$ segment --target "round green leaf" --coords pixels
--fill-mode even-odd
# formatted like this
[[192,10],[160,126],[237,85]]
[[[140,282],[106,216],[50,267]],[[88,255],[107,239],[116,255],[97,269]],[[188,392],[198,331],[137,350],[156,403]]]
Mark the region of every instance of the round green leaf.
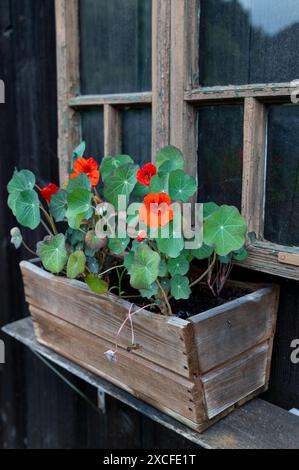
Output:
[[110,238],[108,244],[109,249],[115,254],[117,255],[121,255],[126,249],[130,241],[130,239],[128,236],[125,238],[120,238],[114,237],[116,238]]
[[177,300],[183,299],[187,299],[190,297],[191,291],[188,278],[185,276],[179,275],[175,275],[171,280],[171,295]]
[[173,223],[169,223],[169,236],[164,238],[157,238],[156,241],[159,252],[160,251],[164,254],[172,258],[177,258],[180,254],[184,248],[185,243],[183,237],[175,232],[173,227]]
[[153,176],[151,179],[149,188],[150,192],[151,192],[156,194],[160,192],[164,192],[168,194],[169,190],[169,174],[164,172],[162,172]]
[[43,241],[38,244],[37,252],[41,260],[44,267],[49,271],[53,273],[58,273],[62,271],[66,263],[67,259],[67,254],[65,244],[65,236],[62,234],[58,234],[49,240]]
[[168,271],[168,269],[166,261],[162,258],[161,257],[159,268],[159,277],[165,277],[167,275]]
[[189,270],[189,263],[186,258],[182,253],[181,255],[176,258],[169,259],[167,264],[168,270],[172,276],[174,276],[178,274],[183,275],[185,275]]
[[233,255],[233,259],[238,261],[242,261],[248,258],[248,253],[244,246],[239,250],[234,252]]
[[126,202],[128,202],[128,199],[136,184],[136,174],[138,167],[131,164],[127,164],[120,167],[111,174],[109,178],[106,179],[104,187],[104,193],[105,199],[113,205],[117,210],[118,204],[118,196],[122,195],[126,197]]
[[112,174],[115,170],[122,166],[130,163],[134,163],[133,159],[130,156],[126,155],[119,155],[115,156],[105,156],[102,161],[100,168],[101,176],[104,183],[108,176]]
[[196,259],[201,260],[208,258],[212,255],[213,251],[213,247],[202,244],[202,245],[199,249],[191,250],[192,255],[196,258]]
[[84,173],[80,173],[79,175],[73,178],[70,178],[66,190],[69,193],[71,193],[77,189],[85,189],[89,191],[91,191],[92,184],[88,176]]
[[209,216],[204,223],[204,243],[215,248],[216,253],[221,256],[224,256],[233,251],[239,250],[244,244],[247,227],[244,219],[240,214],[237,208],[232,206],[223,205]]
[[68,260],[67,267],[67,277],[73,279],[77,277],[85,271],[86,259],[85,254],[81,251],[76,251],[70,255]]
[[129,251],[131,252],[125,254],[124,259],[124,265],[127,270],[129,274],[132,274],[132,271],[135,257],[135,253],[133,251]]
[[145,185],[138,182],[137,182],[132,192],[132,196],[138,198],[142,198],[142,199],[150,192],[149,187]]
[[134,255],[134,259],[132,264],[130,267],[131,278],[130,281],[133,288],[140,289],[150,289],[151,285],[154,283],[158,276],[159,272],[160,258],[159,254],[150,249],[147,245],[143,245],[135,249]]
[[184,160],[182,152],[177,148],[173,146],[167,146],[158,151],[156,159],[156,166],[159,171],[166,172],[170,172],[179,169],[183,169],[184,165]]
[[186,174],[183,170],[177,170],[170,173],[169,180],[169,193],[172,200],[179,200],[183,202],[188,202],[191,196],[196,192],[197,188],[197,184],[195,178]]
[[149,299],[156,295],[158,291],[158,285],[155,283],[153,283],[150,287],[149,289],[140,289],[140,292],[141,296]]
[[21,245],[23,240],[21,232],[19,228],[17,227],[13,227],[10,232],[11,238],[11,243],[14,245],[16,249],[20,248]]
[[73,191],[72,193],[68,194],[67,199],[68,207],[66,212],[66,216],[68,220],[69,225],[71,228],[78,229],[83,219],[87,219],[90,218],[93,212],[92,208],[91,203],[92,194],[86,189],[80,189],[80,188]]
[[12,178],[8,184],[7,189],[9,194],[8,201],[8,206],[16,217],[16,200],[20,192],[27,190],[32,190],[35,185],[35,176],[31,171],[27,170],[23,170],[19,171],[15,170]]
[[203,218],[205,219],[208,217],[220,207],[215,203],[213,202],[206,202],[208,203],[203,203]]
[[101,295],[107,293],[109,287],[107,283],[102,279],[96,275],[94,274],[89,274],[85,277],[85,281],[89,288],[94,292]]
[[50,203],[50,212],[54,218],[56,222],[59,222],[64,220],[66,214],[67,200],[67,192],[62,189],[52,195]]
[[40,221],[40,214],[39,199],[37,194],[34,190],[30,189],[18,193],[15,202],[15,215],[17,220],[20,224],[33,230],[39,225]]

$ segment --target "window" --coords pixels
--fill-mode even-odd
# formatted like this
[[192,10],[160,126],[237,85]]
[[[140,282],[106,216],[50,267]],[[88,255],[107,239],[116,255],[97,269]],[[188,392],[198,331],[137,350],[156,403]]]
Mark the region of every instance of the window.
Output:
[[161,147],[170,143],[181,148],[186,156],[186,170],[199,179],[199,201],[214,199],[220,203],[226,202],[240,207],[248,223],[250,235],[250,257],[244,264],[251,268],[299,280],[299,240],[298,236],[299,196],[299,169],[298,144],[299,106],[291,103],[291,81],[299,78],[299,62],[296,51],[299,35],[299,6],[296,0],[129,0],[56,0],[59,103],[59,149],[61,178],[65,177],[69,164],[66,158],[83,136],[90,147],[88,151],[99,154],[131,153],[142,164]]

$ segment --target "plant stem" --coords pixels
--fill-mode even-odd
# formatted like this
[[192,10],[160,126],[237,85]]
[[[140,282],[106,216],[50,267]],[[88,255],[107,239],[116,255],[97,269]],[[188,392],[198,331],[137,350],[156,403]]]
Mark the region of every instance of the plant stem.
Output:
[[168,312],[169,316],[173,315],[171,307],[169,301],[165,292],[163,288],[157,278],[156,282],[159,288],[162,293],[163,296],[168,309]]
[[120,268],[122,268],[125,266],[123,265],[117,265],[119,266],[115,266],[110,268],[103,272],[98,275],[101,276],[102,276],[107,273],[111,271],[112,270]]
[[25,242],[26,241],[22,240],[22,243],[26,250],[36,257],[38,257],[38,254],[31,249]]
[[53,234],[50,230],[46,224],[42,219],[41,222],[41,223],[47,232],[52,238]]
[[40,207],[48,222],[54,234],[57,235],[58,233],[58,232],[54,223],[52,216],[50,216],[43,206],[40,203]]
[[215,264],[216,260],[216,253],[214,253],[212,262],[209,265],[206,271],[197,279],[190,284],[190,288],[194,287],[197,283],[198,283],[204,278],[205,278],[208,273],[212,270]]

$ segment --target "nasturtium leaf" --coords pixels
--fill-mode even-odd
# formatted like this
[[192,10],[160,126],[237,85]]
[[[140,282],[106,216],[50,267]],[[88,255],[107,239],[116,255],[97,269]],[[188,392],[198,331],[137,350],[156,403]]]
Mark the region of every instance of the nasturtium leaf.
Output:
[[131,252],[125,254],[124,259],[124,265],[130,275],[132,272],[135,256],[134,252],[133,251],[129,251]]
[[197,184],[195,178],[186,174],[183,170],[177,170],[170,173],[169,178],[169,193],[172,200],[179,200],[183,202],[188,202],[191,196],[196,192],[197,188]]
[[10,230],[11,239],[11,243],[15,246],[16,249],[20,248],[21,245],[23,240],[21,232],[19,228],[17,227],[15,227]]
[[143,199],[150,191],[149,186],[147,186],[138,182],[137,182],[132,192],[132,197],[141,198]]
[[233,255],[233,259],[237,261],[242,261],[248,258],[248,253],[244,246],[240,250],[234,251]]
[[35,176],[31,171],[27,170],[23,170],[19,171],[15,170],[12,178],[7,185],[7,189],[9,194],[8,201],[8,206],[16,217],[16,200],[20,192],[27,190],[32,190],[35,185]]
[[165,172],[161,172],[153,176],[151,179],[149,188],[150,192],[157,194],[157,193],[162,192],[169,193],[169,174]]
[[141,296],[149,299],[156,295],[158,291],[158,285],[155,283],[153,283],[150,287],[149,289],[140,289],[140,292]]
[[37,194],[33,189],[30,189],[19,192],[15,201],[15,215],[17,220],[20,224],[33,230],[39,225],[40,221],[40,214],[39,199]]
[[66,212],[66,216],[68,220],[69,225],[71,228],[78,229],[83,219],[87,219],[91,217],[93,212],[92,208],[91,203],[92,194],[86,189],[82,189],[78,188],[73,191],[72,193],[68,194],[67,199],[68,207]]
[[76,230],[69,227],[68,228],[66,232],[66,240],[70,245],[75,246],[79,243],[84,241],[86,235],[85,232],[84,232],[80,230]]
[[67,192],[62,189],[52,195],[50,203],[50,212],[51,214],[54,218],[56,222],[59,222],[64,220],[66,214],[67,200]]
[[91,250],[93,250],[97,251],[103,248],[107,245],[107,239],[106,237],[102,238],[97,237],[95,230],[90,230],[86,233],[85,238],[85,243],[87,247]]
[[205,220],[208,217],[219,208],[219,207],[220,206],[213,202],[206,202],[208,203],[203,203],[203,216]]
[[94,274],[89,274],[85,277],[85,281],[89,288],[94,292],[101,295],[107,293],[109,288],[108,284],[102,279],[96,275]]
[[75,251],[69,256],[67,264],[67,277],[73,279],[77,277],[85,271],[86,259],[85,254],[81,251]]
[[165,292],[168,292],[170,289],[170,279],[166,277],[160,279],[160,284],[162,288]]
[[84,173],[80,173],[79,175],[73,178],[70,178],[68,184],[66,188],[67,193],[71,193],[77,189],[85,189],[89,191],[91,191],[92,184],[88,176]]
[[86,145],[84,141],[80,143],[73,151],[71,159],[70,169],[72,172],[74,162],[79,158],[83,157],[84,154],[86,149]]
[[167,275],[168,271],[168,269],[166,261],[162,258],[161,257],[159,268],[159,277],[165,277]]
[[117,211],[118,205],[118,196],[125,196],[127,204],[129,196],[133,190],[136,184],[136,174],[138,167],[131,164],[127,164],[120,167],[113,172],[106,180],[104,186],[104,195],[106,200],[112,204]]
[[188,278],[185,276],[179,275],[175,275],[171,280],[171,295],[177,300],[184,299],[188,299],[191,293],[191,291]]
[[90,273],[94,274],[98,274],[99,272],[99,262],[96,258],[92,257],[87,257],[87,267]]
[[120,238],[114,237],[116,238],[110,238],[108,242],[108,246],[111,251],[115,254],[117,255],[121,255],[126,249],[130,241],[130,239],[128,236],[125,238]]
[[172,258],[168,260],[167,265],[169,273],[173,276],[178,275],[176,274],[185,275],[189,270],[189,263],[185,256],[182,254],[176,258]]
[[159,150],[156,157],[156,166],[159,172],[170,172],[179,169],[183,169],[184,165],[184,160],[182,152],[174,146],[168,146]]
[[218,258],[220,262],[220,263],[225,264],[229,264],[231,262],[232,258],[231,252],[230,254],[223,256],[219,256]]
[[162,237],[163,231],[161,233],[159,237],[157,237],[156,241],[158,249],[160,252],[170,257],[170,258],[174,258],[178,257],[184,248],[185,243],[181,233],[177,233],[174,229],[172,221],[169,225],[169,235],[166,237]]
[[108,176],[109,176],[117,169],[122,166],[130,163],[134,163],[133,159],[128,155],[118,155],[116,156],[106,156],[104,157],[100,166],[100,170],[102,179],[104,183]]
[[192,255],[196,258],[196,259],[201,260],[208,258],[212,255],[214,250],[213,247],[202,244],[202,245],[199,249],[191,250]]
[[223,205],[209,216],[204,223],[204,243],[215,248],[215,252],[220,256],[224,256],[233,251],[239,250],[244,244],[247,227],[244,219],[241,215],[236,207],[232,206]]
[[132,287],[139,289],[149,289],[151,285],[155,282],[159,274],[160,256],[157,252],[154,251],[146,245],[143,245],[135,249],[134,256],[134,260],[132,265],[130,266],[131,282]]
[[59,234],[47,240],[41,242],[38,244],[37,251],[38,255],[41,259],[43,266],[49,271],[53,273],[58,273],[62,271],[67,261],[67,254],[65,244],[65,237],[63,234]]

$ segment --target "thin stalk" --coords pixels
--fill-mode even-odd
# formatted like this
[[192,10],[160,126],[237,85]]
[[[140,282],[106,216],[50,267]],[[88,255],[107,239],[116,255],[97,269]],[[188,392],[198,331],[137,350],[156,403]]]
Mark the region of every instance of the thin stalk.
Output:
[[198,278],[190,284],[190,288],[194,287],[197,284],[204,278],[205,278],[208,273],[212,270],[215,264],[217,255],[214,253],[212,262],[209,265],[206,271]]
[[169,315],[171,316],[173,314],[172,311],[168,298],[163,288],[157,278],[156,282],[159,288],[162,293],[163,296],[168,309]]
[[38,257],[38,254],[31,249],[25,242],[26,241],[22,240],[22,243],[25,249],[29,252],[36,257]]
[[47,211],[46,211],[42,205],[41,203],[40,206],[40,207],[48,222],[54,234],[57,235],[58,233],[58,232],[54,223],[52,216],[49,215]]
[[125,266],[123,265],[117,265],[119,266],[115,266],[110,268],[103,272],[98,275],[101,276],[102,276],[107,273],[115,269],[123,268]]
[[49,228],[43,220],[41,220],[41,223],[47,232],[52,238],[53,234],[50,230]]

